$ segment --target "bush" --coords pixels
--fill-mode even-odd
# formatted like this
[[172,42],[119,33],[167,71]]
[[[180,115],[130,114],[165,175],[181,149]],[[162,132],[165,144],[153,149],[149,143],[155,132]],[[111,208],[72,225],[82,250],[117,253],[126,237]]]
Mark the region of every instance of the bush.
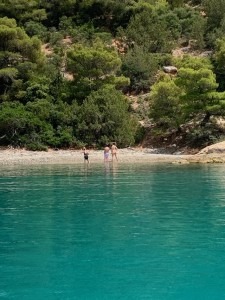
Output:
[[26,149],[32,151],[48,151],[48,147],[42,144],[38,143],[30,143],[26,145]]

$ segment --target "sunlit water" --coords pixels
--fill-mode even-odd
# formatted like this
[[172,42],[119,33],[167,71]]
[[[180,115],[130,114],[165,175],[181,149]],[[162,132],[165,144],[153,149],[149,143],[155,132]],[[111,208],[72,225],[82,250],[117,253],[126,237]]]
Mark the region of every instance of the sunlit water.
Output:
[[164,164],[144,166],[114,165],[86,166],[75,166],[8,167],[1,170],[0,185],[0,298],[21,300],[84,299],[151,299],[155,300],[168,299],[208,299],[212,300],[225,299],[225,165],[197,166],[176,166]]

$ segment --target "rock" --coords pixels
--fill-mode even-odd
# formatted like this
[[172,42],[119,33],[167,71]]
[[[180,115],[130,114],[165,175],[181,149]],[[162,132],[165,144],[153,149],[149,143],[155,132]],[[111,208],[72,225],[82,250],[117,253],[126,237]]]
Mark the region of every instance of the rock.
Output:
[[183,164],[181,165],[186,164],[190,164],[190,162],[189,161],[184,159],[184,160],[173,161],[172,164]]
[[217,143],[206,147],[201,150],[201,151],[197,153],[200,154],[225,154],[225,141],[223,142]]
[[171,74],[177,74],[178,71],[176,67],[174,66],[163,66],[164,73],[165,72]]

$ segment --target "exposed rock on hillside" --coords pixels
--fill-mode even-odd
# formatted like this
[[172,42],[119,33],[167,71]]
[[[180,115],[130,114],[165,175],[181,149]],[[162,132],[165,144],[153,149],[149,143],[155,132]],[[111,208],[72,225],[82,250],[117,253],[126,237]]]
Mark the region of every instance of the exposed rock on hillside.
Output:
[[222,142],[218,143],[217,143],[206,147],[201,150],[198,154],[225,154],[225,141]]
[[165,73],[173,74],[177,74],[178,70],[175,66],[164,66],[163,69]]

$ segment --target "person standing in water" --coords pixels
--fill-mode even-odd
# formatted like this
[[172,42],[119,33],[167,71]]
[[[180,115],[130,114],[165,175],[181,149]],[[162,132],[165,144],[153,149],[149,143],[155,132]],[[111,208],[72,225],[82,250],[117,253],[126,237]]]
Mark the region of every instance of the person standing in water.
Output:
[[83,150],[84,158],[84,162],[89,163],[89,154],[86,148],[87,147],[83,147],[82,152]]
[[106,145],[104,149],[104,162],[108,162],[109,160],[109,156],[110,150],[109,145]]
[[117,154],[117,151],[118,149],[115,143],[112,143],[111,149],[112,161],[113,161],[115,157],[118,162]]

